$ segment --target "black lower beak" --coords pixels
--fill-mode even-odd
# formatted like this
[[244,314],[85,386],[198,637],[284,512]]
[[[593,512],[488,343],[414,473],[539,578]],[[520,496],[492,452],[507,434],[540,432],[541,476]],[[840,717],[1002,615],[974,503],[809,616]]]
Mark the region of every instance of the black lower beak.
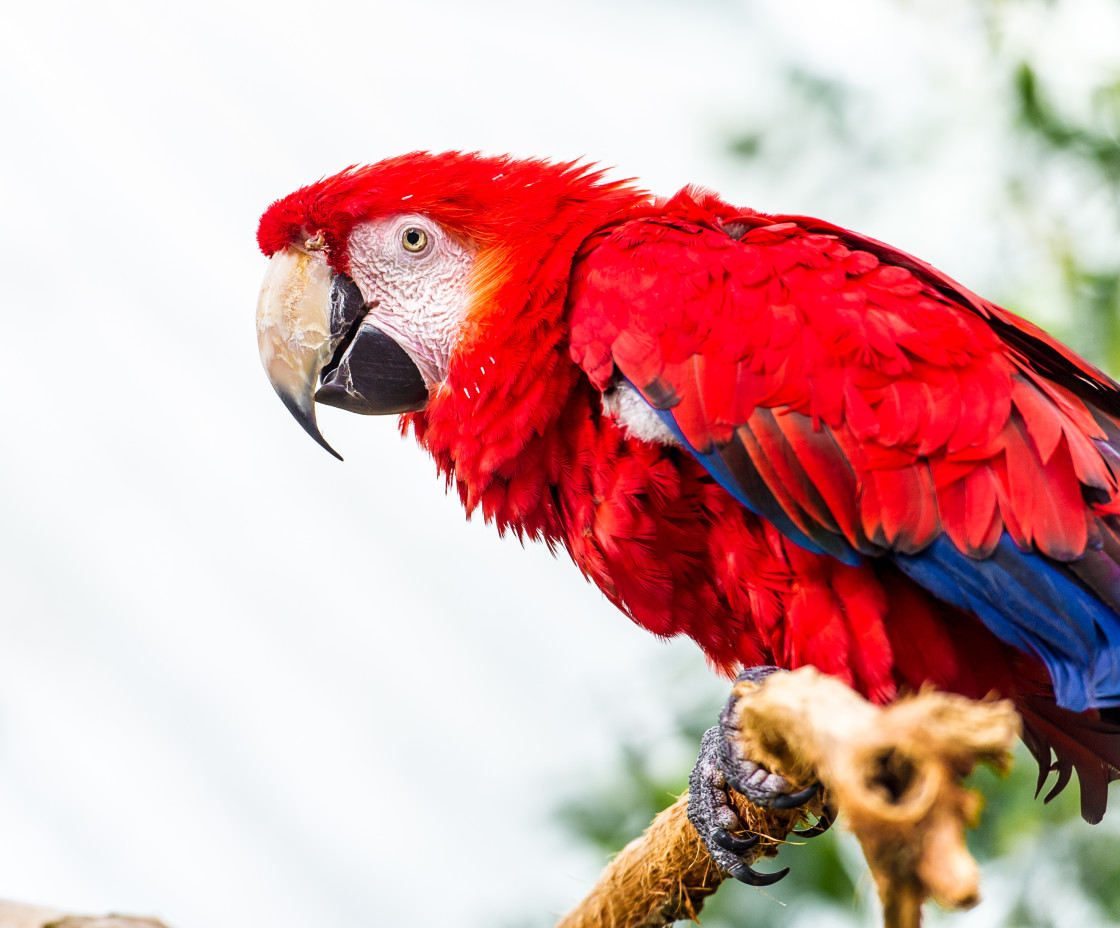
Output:
[[358,327],[336,366],[326,374],[315,396],[317,402],[366,415],[398,414],[422,409],[428,403],[429,393],[420,371],[405,351],[389,336],[373,325],[363,322]]

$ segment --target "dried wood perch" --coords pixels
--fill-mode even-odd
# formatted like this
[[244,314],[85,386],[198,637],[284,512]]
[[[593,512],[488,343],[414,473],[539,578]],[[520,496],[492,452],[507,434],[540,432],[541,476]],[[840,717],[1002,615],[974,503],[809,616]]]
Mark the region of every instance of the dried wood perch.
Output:
[[161,921],[151,918],[122,916],[118,915],[96,916],[81,916],[67,914],[57,910],[0,900],[0,928],[167,928]]
[[[749,756],[800,784],[821,780],[846,825],[860,841],[882,900],[886,928],[917,928],[923,902],[930,896],[947,907],[965,908],[978,901],[978,869],[964,843],[963,829],[974,824],[981,801],[959,783],[980,761],[1006,770],[1020,724],[1010,702],[979,702],[930,690],[883,708],[872,705],[838,681],[807,667],[791,673],[773,675],[760,684],[740,683],[735,688],[739,726]],[[621,851],[583,902],[559,923],[557,928],[657,928],[694,916],[727,875],[718,870],[685,815],[687,795],[657,817],[648,831]],[[770,837],[758,845],[757,856],[772,856],[785,836],[798,824],[799,814],[758,809],[744,802],[738,804],[746,828]]]

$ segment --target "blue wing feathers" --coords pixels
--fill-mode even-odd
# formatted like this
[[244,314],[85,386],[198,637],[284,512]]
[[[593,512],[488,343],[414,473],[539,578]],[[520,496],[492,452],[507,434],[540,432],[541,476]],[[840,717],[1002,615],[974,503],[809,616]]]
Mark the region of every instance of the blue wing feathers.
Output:
[[976,615],[999,639],[1039,658],[1051,675],[1058,704],[1073,711],[1120,706],[1120,672],[1115,655],[1120,649],[1120,617],[1067,574],[1066,567],[1033,552],[1020,550],[1005,533],[991,558],[979,561],[961,553],[944,535],[917,555],[890,554],[902,571],[939,598]]

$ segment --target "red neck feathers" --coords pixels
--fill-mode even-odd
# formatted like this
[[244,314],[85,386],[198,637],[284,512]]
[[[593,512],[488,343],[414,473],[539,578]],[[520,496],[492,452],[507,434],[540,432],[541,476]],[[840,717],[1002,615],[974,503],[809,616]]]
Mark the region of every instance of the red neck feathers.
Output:
[[[599,412],[589,388],[574,395],[579,373],[570,358],[563,319],[572,259],[588,235],[646,200],[646,195],[624,183],[604,183],[600,174],[572,165],[470,157],[455,169],[474,171],[479,186],[467,185],[449,198],[442,184],[440,201],[407,202],[407,207],[427,214],[480,247],[471,284],[471,309],[452,358],[446,380],[424,411],[402,417],[402,431],[411,430],[434,457],[449,483],[455,483],[468,514],[481,507],[485,518],[520,535],[558,540],[561,530],[549,488],[569,469],[585,431]],[[461,197],[484,197],[464,206]],[[564,428],[552,427],[564,419]]]

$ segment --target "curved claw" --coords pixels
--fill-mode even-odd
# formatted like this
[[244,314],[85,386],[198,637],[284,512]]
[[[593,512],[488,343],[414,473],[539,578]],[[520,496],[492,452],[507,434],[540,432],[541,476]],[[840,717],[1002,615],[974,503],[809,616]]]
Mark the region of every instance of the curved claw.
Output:
[[773,873],[760,873],[754,870],[748,865],[744,863],[736,866],[729,871],[735,879],[752,886],[767,886],[775,884],[786,876],[790,872],[788,867]]
[[818,782],[797,792],[776,796],[770,803],[771,808],[783,810],[793,809],[803,805],[811,799],[820,791],[821,787]]
[[760,835],[756,834],[743,838],[732,835],[724,828],[719,828],[711,833],[711,840],[723,848],[739,856],[743,855],[756,847],[760,840]]
[[837,811],[835,807],[829,803],[825,803],[816,823],[808,828],[793,831],[792,836],[797,838],[804,839],[816,837],[828,831],[831,827],[835,819]]

